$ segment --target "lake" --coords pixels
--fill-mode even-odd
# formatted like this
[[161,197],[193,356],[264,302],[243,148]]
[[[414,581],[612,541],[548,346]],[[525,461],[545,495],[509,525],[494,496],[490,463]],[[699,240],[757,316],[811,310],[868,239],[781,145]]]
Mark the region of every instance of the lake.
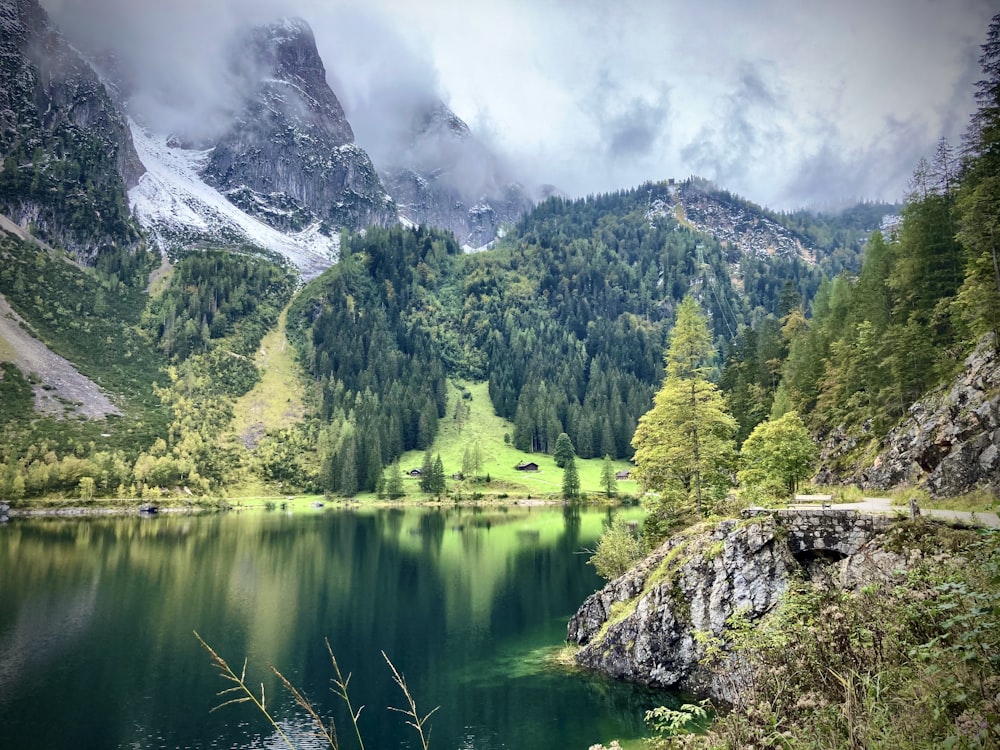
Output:
[[429,722],[434,750],[578,748],[643,735],[642,713],[670,697],[559,666],[553,660],[563,646],[567,618],[602,583],[580,550],[594,545],[608,516],[601,510],[519,506],[507,508],[394,509],[248,512],[147,518],[17,519],[0,527],[0,748],[283,748],[274,729],[248,704],[213,709],[225,684],[192,634],[196,629],[238,672],[246,657],[248,682],[264,685],[269,709],[300,748],[324,747],[309,735],[305,714],[267,670],[272,663],[313,701],[322,716],[335,718],[343,749],[356,747],[347,712],[331,691],[332,669],[324,641],[327,637],[344,673],[352,673],[349,690],[369,750],[420,747],[416,735],[390,707],[405,705],[380,652],[384,651],[404,675],[421,713],[440,706]]

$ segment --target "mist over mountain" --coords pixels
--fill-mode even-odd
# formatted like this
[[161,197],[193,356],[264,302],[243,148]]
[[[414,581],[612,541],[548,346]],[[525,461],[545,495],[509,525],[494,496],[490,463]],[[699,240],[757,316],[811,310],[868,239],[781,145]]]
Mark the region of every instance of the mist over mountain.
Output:
[[441,101],[430,100],[415,110],[409,119],[409,133],[392,149],[380,171],[383,181],[398,204],[401,216],[414,223],[450,229],[464,247],[479,248],[496,238],[503,225],[514,221],[532,207],[541,193],[527,188],[515,180],[512,169],[471,132],[468,126]]
[[373,0],[364,4],[307,0],[180,0],[163,5],[112,0],[44,0],[58,25],[83,49],[117,48],[139,86],[131,105],[134,117],[142,110],[171,132],[180,125],[215,132],[236,106],[224,72],[224,41],[239,28],[294,15],[310,21],[331,84],[362,146],[381,170],[414,112],[428,100],[442,100],[495,153],[514,165],[520,183],[554,183],[572,197],[624,188],[666,176],[700,175],[763,205],[786,211],[863,199],[899,201],[916,160],[930,156],[941,136],[957,145],[974,104],[971,93],[977,74],[978,44],[994,5],[983,0],[915,4],[894,0],[873,5],[856,2],[805,6],[785,0],[768,0],[762,8],[732,1],[675,8],[631,1],[613,11],[597,3],[575,7],[508,0],[456,10],[448,3],[399,4],[393,0]]
[[[173,146],[209,154],[195,171],[238,208],[280,232],[301,232],[320,224],[324,232],[403,220],[451,229],[467,248],[482,247],[495,238],[503,225],[515,220],[544,193],[524,184],[513,166],[476,135],[439,97],[426,71],[403,74],[398,67],[377,77],[378,83],[362,92],[352,76],[340,76],[323,63],[311,24],[297,17],[259,21],[252,9],[242,24],[213,17],[211,8],[205,13],[218,23],[215,35],[202,35],[185,26],[180,33],[199,42],[192,58],[169,61],[137,47],[134,38],[114,38],[97,32],[90,20],[75,19],[81,43],[114,87],[122,105],[148,133],[166,136]],[[351,92],[361,129],[354,128],[331,84]],[[363,31],[367,18],[359,13],[355,21]],[[407,56],[395,55],[385,64],[392,66]],[[370,51],[356,50],[359,59],[371,58]],[[177,75],[163,75],[164,68],[176,71]],[[168,223],[178,223],[174,211]]]

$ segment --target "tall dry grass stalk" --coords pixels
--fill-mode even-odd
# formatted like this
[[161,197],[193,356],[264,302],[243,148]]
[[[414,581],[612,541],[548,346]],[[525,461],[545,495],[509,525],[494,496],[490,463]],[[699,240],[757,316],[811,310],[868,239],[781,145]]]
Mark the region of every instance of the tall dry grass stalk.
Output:
[[[260,696],[255,692],[256,686],[249,685],[246,678],[247,659],[245,659],[239,674],[195,631],[194,636],[209,655],[211,662],[218,670],[221,677],[232,685],[217,694],[223,701],[211,709],[213,712],[228,705],[250,703],[265,717],[285,746],[292,750],[296,750],[295,746],[268,708],[264,685],[260,683]],[[389,706],[389,710],[403,714],[407,719],[406,723],[417,732],[422,750],[429,750],[430,728],[427,724],[428,720],[441,707],[437,707],[421,717],[414,699],[403,676],[383,650],[382,655],[390,670],[394,681],[402,692],[406,705],[405,709]],[[269,665],[271,671],[298,704],[308,715],[315,726],[317,734],[333,750],[340,750],[335,722],[331,719],[325,722],[315,707],[275,666]],[[332,692],[346,705],[360,750],[364,750],[365,746],[359,724],[359,718],[364,706],[354,709],[348,690],[351,674],[343,675],[328,639],[324,639],[334,673]]]

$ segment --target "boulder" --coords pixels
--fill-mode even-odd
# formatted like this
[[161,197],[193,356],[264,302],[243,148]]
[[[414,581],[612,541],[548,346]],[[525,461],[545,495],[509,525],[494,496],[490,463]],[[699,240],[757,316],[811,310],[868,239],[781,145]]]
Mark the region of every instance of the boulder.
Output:
[[789,577],[799,566],[778,531],[779,525],[774,517],[762,517],[745,520],[731,520],[707,527],[697,527],[667,541],[642,563],[588,598],[568,624],[568,640],[582,647],[575,656],[578,663],[617,678],[658,687],[696,689],[728,701],[725,686],[697,664],[703,653],[696,634],[703,633],[720,636],[727,620],[738,610],[744,610],[750,619],[759,619],[775,606],[787,586]]

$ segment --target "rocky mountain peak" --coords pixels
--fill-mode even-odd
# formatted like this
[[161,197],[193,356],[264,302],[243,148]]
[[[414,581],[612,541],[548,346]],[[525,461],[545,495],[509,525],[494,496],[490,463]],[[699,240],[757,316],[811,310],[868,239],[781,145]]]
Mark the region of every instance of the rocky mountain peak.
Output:
[[231,70],[244,85],[250,97],[266,97],[288,117],[304,120],[321,130],[338,145],[354,142],[354,134],[341,105],[328,83],[326,70],[318,51],[312,29],[304,19],[286,18],[271,23],[252,27],[236,37],[231,56]]
[[243,106],[216,142],[202,176],[224,194],[236,205],[276,229],[298,231],[317,223],[331,230],[347,227],[355,229],[372,224],[385,225],[396,221],[396,208],[386,193],[367,154],[354,144],[354,134],[340,103],[326,79],[326,72],[309,25],[301,19],[285,19],[246,30],[234,39],[229,69],[243,96]]
[[462,140],[471,136],[471,131],[467,124],[460,118],[440,100],[428,102],[426,107],[418,110],[413,120],[413,133],[415,138],[442,135]]
[[430,99],[414,109],[408,133],[404,135],[403,143],[380,173],[385,184],[399,207],[401,215],[414,223],[446,228],[453,232],[464,247],[473,249],[485,246],[497,237],[503,225],[515,221],[533,206],[535,201],[528,191],[512,177],[508,168],[486,144],[475,136],[467,124],[440,99]]

